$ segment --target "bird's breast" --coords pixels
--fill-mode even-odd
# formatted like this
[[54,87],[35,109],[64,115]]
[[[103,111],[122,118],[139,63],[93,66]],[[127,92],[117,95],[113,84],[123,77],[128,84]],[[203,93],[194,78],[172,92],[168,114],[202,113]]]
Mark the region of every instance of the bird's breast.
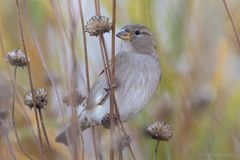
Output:
[[129,54],[123,55],[120,60],[116,64],[116,79],[119,81],[120,85],[119,89],[116,90],[116,97],[121,117],[123,121],[125,121],[133,117],[142,110],[145,105],[147,104],[155,91],[159,83],[161,72],[160,66],[158,58],[151,55],[139,54]]

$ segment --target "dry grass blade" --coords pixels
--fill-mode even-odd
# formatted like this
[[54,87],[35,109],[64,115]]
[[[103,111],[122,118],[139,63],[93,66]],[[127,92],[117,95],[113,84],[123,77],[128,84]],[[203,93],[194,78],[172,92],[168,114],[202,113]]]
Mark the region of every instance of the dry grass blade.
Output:
[[[43,145],[42,140],[40,127],[38,114],[37,112],[37,108],[35,103],[34,90],[32,79],[31,73],[30,62],[29,62],[27,66],[28,73],[30,86],[33,97],[34,107],[35,116],[37,123],[37,127],[38,135],[40,143],[40,152],[41,152],[40,154],[42,160],[43,158]],[[19,0],[16,0],[17,10],[18,16],[18,20],[20,32],[20,36],[23,48],[24,51],[27,57],[28,57],[28,56],[27,52],[24,38],[22,22],[21,18],[20,5]]]
[[[111,84],[114,84],[115,82],[115,32],[116,14],[116,0],[112,0],[112,35],[111,40],[112,44],[111,49],[112,47],[112,55],[111,59],[112,67],[111,66],[112,71],[110,76]],[[114,89],[111,89],[110,92],[110,133],[110,147],[111,145],[110,152],[110,159],[113,160],[114,158],[114,152],[113,148],[114,148],[113,140],[115,131],[114,128],[114,113],[116,112],[115,107],[117,107],[115,102],[117,102],[113,100],[115,99],[114,93]]]
[[42,114],[41,109],[38,109],[40,118],[41,125],[42,127],[43,133],[45,137],[49,152],[50,152],[50,159],[53,159],[53,156],[51,147],[47,133],[44,123],[43,117]]
[[154,158],[152,159],[157,160],[157,154],[160,141],[161,140],[158,140],[155,148],[154,154]]
[[16,65],[14,69],[13,82],[13,93],[12,108],[12,120],[14,133],[16,137],[17,143],[21,151],[27,158],[28,159],[32,160],[32,159],[23,148],[20,141],[17,130],[15,122],[15,104],[16,88],[16,79],[17,67]]
[[236,39],[240,50],[240,37],[235,23],[233,19],[232,14],[230,10],[226,1],[227,0],[223,0],[224,5],[227,13],[231,22],[234,32]]

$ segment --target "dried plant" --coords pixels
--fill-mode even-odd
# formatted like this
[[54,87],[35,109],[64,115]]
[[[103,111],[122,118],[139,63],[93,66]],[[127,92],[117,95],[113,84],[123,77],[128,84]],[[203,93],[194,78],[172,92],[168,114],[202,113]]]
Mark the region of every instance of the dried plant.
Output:
[[15,49],[7,53],[5,57],[5,61],[14,66],[21,67],[23,68],[24,67],[28,64],[30,60],[22,50],[18,49]]
[[[28,75],[31,91],[33,96],[33,100],[35,117],[37,122],[37,128],[39,140],[40,146],[40,154],[42,160],[43,158],[43,144],[41,134],[39,118],[38,116],[37,109],[35,101],[34,92],[33,94],[34,90],[32,77],[31,72],[31,70],[30,63],[28,63],[27,67]],[[20,33],[21,45],[22,43],[23,50],[26,55],[26,57],[28,57],[27,52],[25,41],[23,30],[23,27],[21,15],[20,3],[19,0],[16,0],[16,5],[18,17],[18,21]]]
[[157,122],[153,124],[149,126],[148,126],[146,130],[149,135],[154,139],[162,141],[168,141],[171,137],[172,139],[173,134],[172,127],[168,124],[164,122]]
[[[39,88],[35,90],[34,90],[33,94],[34,92],[34,94],[37,108],[40,109],[44,108],[44,106],[46,106],[48,102],[48,96],[46,90],[43,88]],[[24,98],[24,102],[26,106],[27,105],[30,109],[32,109],[34,105],[32,92],[31,91],[27,92],[27,93]]]
[[155,122],[155,123],[151,125],[146,128],[146,132],[154,139],[158,141],[157,142],[155,149],[154,156],[154,160],[156,160],[157,154],[158,149],[160,141],[168,141],[171,137],[172,139],[173,133],[172,127],[168,124],[164,122]]
[[112,28],[112,23],[111,23],[109,18],[108,17],[99,15],[100,16],[94,16],[88,21],[86,26],[85,27],[85,31],[89,33],[91,37],[92,36],[100,36],[98,35],[103,34],[110,31]]

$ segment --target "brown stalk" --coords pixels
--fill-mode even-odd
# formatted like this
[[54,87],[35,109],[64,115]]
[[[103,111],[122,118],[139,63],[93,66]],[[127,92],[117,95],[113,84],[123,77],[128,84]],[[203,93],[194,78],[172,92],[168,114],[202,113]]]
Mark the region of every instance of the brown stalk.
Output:
[[[32,79],[31,73],[30,62],[29,62],[27,66],[29,78],[30,87],[31,89],[31,93],[32,95],[34,108],[35,116],[37,124],[38,135],[40,143],[40,148],[41,154],[40,152],[41,158],[42,160],[43,158],[43,145],[41,136],[41,132],[39,122],[39,118],[37,112],[37,108],[35,99],[34,90]],[[26,54],[27,58],[28,56],[27,52],[24,38],[23,31],[21,16],[20,8],[19,4],[19,0],[16,0],[17,10],[18,15],[18,19],[20,31],[20,36],[24,52]]]
[[50,159],[53,159],[52,151],[50,143],[48,137],[44,123],[43,117],[42,114],[41,109],[38,109],[39,115],[40,116],[40,120],[42,128],[45,138],[47,144],[50,154]]
[[[29,26],[30,31],[32,35],[33,40],[40,58],[43,65],[44,70],[46,71],[47,75],[50,79],[51,84],[52,84],[56,94],[57,98],[58,106],[60,106],[60,110],[62,115],[64,115],[63,107],[60,99],[59,93],[57,89],[55,81],[54,82],[53,77],[50,71],[47,66],[46,61],[44,57],[40,46],[38,40],[34,31],[30,20],[29,21],[29,17],[27,13],[28,13],[27,11],[26,0],[24,0],[24,7],[25,15],[27,22]],[[65,122],[64,116],[62,116],[63,120],[62,118],[63,124],[67,124]]]
[[[112,66],[111,70],[112,68],[112,76],[111,74],[112,80],[112,84],[116,83],[115,82],[115,56],[116,58],[115,53],[115,33],[116,17],[116,0],[112,0],[112,57],[111,62]],[[121,121],[119,112],[115,96],[114,95],[114,91],[112,91],[112,98],[114,102],[113,102],[115,107],[115,111],[118,117],[118,119],[122,128],[122,129],[125,135],[126,134],[127,134]],[[114,117],[112,116],[111,118],[111,109],[110,112],[110,120],[111,126],[112,126],[114,122]],[[131,148],[130,144],[129,143],[129,148],[131,153],[133,157],[134,160],[135,158],[135,157]]]
[[[15,69],[14,72],[14,76],[12,77],[13,76],[10,76],[10,69],[8,65],[7,65],[10,78],[11,77],[11,82],[14,87],[13,90],[14,88],[14,92],[13,96],[16,97],[17,100],[20,104],[21,102],[21,101],[17,93],[16,86],[17,85],[16,82],[16,78],[13,78],[13,77],[17,77],[15,75]],[[27,122],[30,127],[31,132],[33,136],[35,144],[37,144],[37,140],[32,127],[31,126],[31,122],[24,108],[22,108],[24,113],[24,117],[26,118]],[[15,105],[15,101],[13,102],[14,104],[12,104],[14,107],[12,111],[12,116],[14,119],[12,120],[15,125],[14,111]],[[2,43],[1,45],[2,49],[2,53],[5,53],[5,51]],[[2,42],[0,38],[0,43]],[[14,130],[16,128],[15,126]],[[21,106],[23,106],[22,104]],[[3,55],[4,57],[4,54]]]
[[16,137],[17,143],[19,147],[21,152],[29,159],[32,160],[32,159],[23,148],[20,142],[20,141],[17,131],[15,121],[15,104],[16,88],[16,79],[17,67],[16,65],[14,69],[13,82],[13,93],[12,108],[12,121],[14,133]]
[[[106,75],[108,82],[109,87],[113,85],[111,84],[115,84],[110,82],[112,82],[112,78],[110,72],[111,74],[110,68],[108,55],[106,45],[104,38],[102,34],[99,35],[100,46],[102,57],[104,65],[104,71]],[[113,106],[115,110],[113,113],[116,112],[116,114],[121,125],[122,129],[125,135],[126,133],[126,132],[124,128],[120,118],[119,113],[117,106],[117,105],[114,94],[112,95],[110,89],[110,102],[111,110],[112,106]],[[114,147],[111,147],[110,150],[110,157],[113,158],[114,156],[114,151],[111,149]],[[132,150],[130,145],[129,144],[129,148],[132,155],[133,159],[135,159],[135,157]],[[95,0],[95,6],[98,5],[99,7],[94,7],[96,8],[100,8],[99,4],[99,0]],[[113,2],[113,8],[114,12],[116,12],[116,2]],[[110,123],[114,120],[112,119],[111,121],[111,117],[115,117],[112,115],[110,111]],[[100,11],[96,10],[96,15],[98,16],[100,15]],[[112,48],[114,43],[114,53],[115,51],[115,39],[114,40],[113,44],[112,42]],[[115,52],[113,58],[114,64],[115,65]],[[111,35],[115,37],[115,33],[111,33],[113,34]],[[115,72],[115,67],[113,67],[113,72]],[[110,134],[110,136],[114,135],[112,134]],[[111,130],[110,128],[110,132],[112,133]],[[110,139],[113,138],[113,137],[110,137]],[[114,76],[113,79],[114,80],[115,80]],[[111,141],[110,143],[112,144]],[[115,14],[117,13],[113,13]],[[114,21],[113,23],[115,23]],[[114,31],[115,32],[115,28]]]
[[[40,109],[38,109],[39,117],[40,115],[40,120],[43,131],[47,144],[50,154],[51,159],[53,159],[52,152],[48,137],[45,127],[43,119],[42,113]],[[36,36],[33,31],[32,27],[30,23],[29,18],[27,14],[27,11],[26,0],[24,0],[24,9],[25,13],[24,11],[25,14],[24,14],[28,23],[30,30],[31,33],[34,40],[36,46],[37,46]],[[39,47],[40,49],[39,45],[38,47],[36,47],[38,51],[39,51]],[[41,60],[43,59],[42,56],[40,56]],[[51,74],[49,77],[50,77],[50,81],[52,77],[51,78]],[[47,72],[50,72],[47,70],[46,68]],[[39,53],[41,52],[37,52]]]
[[[112,44],[111,49],[112,47],[112,58],[111,56],[112,69],[111,67],[112,71],[111,76],[110,75],[111,84],[114,84],[115,82],[115,32],[116,14],[116,0],[112,0],[112,40],[111,38],[112,43],[110,44]],[[111,145],[110,150],[110,159],[113,160],[114,158],[114,144],[113,142],[115,130],[114,132],[114,113],[116,113],[116,111],[114,110],[116,106],[116,104],[114,104],[115,100],[114,102],[115,97],[114,94],[114,90],[111,89],[110,92],[110,133],[111,131],[110,137],[110,141]]]
[[227,13],[231,22],[234,32],[236,39],[240,50],[240,37],[235,23],[233,19],[232,14],[230,10],[226,1],[227,0],[223,0],[224,5]]
[[[79,11],[81,23],[81,29],[83,37],[83,47],[84,51],[85,65],[86,78],[87,84],[87,93],[89,93],[90,89],[90,85],[89,70],[88,59],[87,44],[86,39],[86,35],[84,27],[85,26],[83,13],[82,8],[82,1],[80,0],[78,0],[79,7]],[[82,143],[83,147],[82,145],[82,159],[84,160],[84,140],[82,134],[80,134],[80,136]],[[93,128],[92,132],[94,130]]]
[[153,160],[157,160],[157,154],[160,141],[161,140],[158,140],[156,145],[154,153],[154,157]]
[[79,8],[81,23],[81,29],[83,37],[83,45],[85,60],[85,66],[86,72],[85,70],[86,74],[87,86],[88,93],[90,90],[90,85],[89,70],[88,59],[87,44],[86,39],[86,35],[84,27],[85,26],[83,14],[82,7],[82,1],[80,0],[78,0]]

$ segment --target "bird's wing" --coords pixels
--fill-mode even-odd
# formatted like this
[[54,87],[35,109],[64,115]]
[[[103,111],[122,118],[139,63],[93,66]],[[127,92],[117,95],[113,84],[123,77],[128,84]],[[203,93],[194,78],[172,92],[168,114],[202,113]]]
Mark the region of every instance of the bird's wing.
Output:
[[[107,81],[106,74],[105,76],[104,69],[100,74],[98,78],[93,85],[90,91],[88,96],[87,101],[86,109],[90,109],[100,105],[104,103],[107,98],[109,97],[109,92],[108,94],[107,88],[109,87]],[[121,55],[121,53],[120,53],[116,55],[116,61],[118,60]],[[110,65],[111,67],[111,64]]]
[[108,86],[106,78],[104,74],[103,74],[101,75],[100,75],[96,82],[93,85],[90,91],[88,96],[87,101],[86,109],[90,109],[95,107],[96,106],[101,105],[101,103],[103,103],[106,99],[108,97],[108,93],[106,89]]

